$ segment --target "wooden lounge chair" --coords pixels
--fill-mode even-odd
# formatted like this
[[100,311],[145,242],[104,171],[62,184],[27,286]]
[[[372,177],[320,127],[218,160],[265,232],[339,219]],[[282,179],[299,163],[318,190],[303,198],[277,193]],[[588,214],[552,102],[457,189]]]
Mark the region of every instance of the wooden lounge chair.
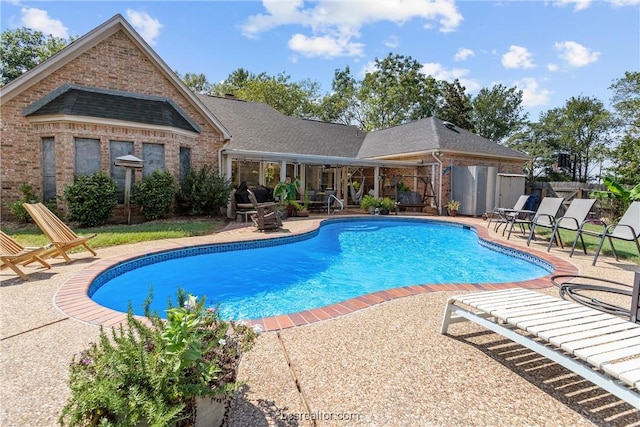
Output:
[[440,332],[446,334],[450,324],[465,321],[471,321],[511,340],[551,360],[588,380],[636,408],[640,409],[640,325],[629,320],[572,302],[526,289],[517,289],[473,293],[451,297],[447,302]]
[[52,267],[43,260],[58,251],[54,248],[41,247],[25,248],[5,233],[0,230],[0,269],[9,268],[15,272],[19,277],[26,281],[30,278],[17,266],[29,264],[33,262],[37,262],[48,269]]
[[[529,215],[523,218],[518,215],[509,218],[509,231],[507,239],[509,239],[515,224],[519,225],[524,234],[524,226],[528,226],[531,230],[533,227],[533,223],[540,225],[544,224],[549,225],[552,227],[555,225],[555,219],[564,199],[562,198],[544,197],[534,215],[532,219]],[[507,227],[505,225],[505,230],[503,230],[503,234]],[[531,237],[530,233],[529,240]]]
[[24,207],[32,218],[34,222],[48,238],[56,250],[56,253],[51,256],[62,255],[68,264],[72,261],[66,252],[78,246],[82,246],[94,256],[98,255],[94,250],[87,245],[88,241],[96,236],[96,234],[89,236],[79,236],[72,230],[42,203],[38,203],[34,204],[24,203]]
[[247,189],[248,195],[251,202],[256,213],[251,216],[253,222],[257,229],[261,231],[278,229],[283,226],[276,203],[272,202],[258,203],[255,194],[249,189]]
[[[593,260],[592,265],[595,265],[605,240],[608,239],[617,262],[618,256],[613,243],[613,239],[623,240],[636,243],[635,244],[640,255],[640,201],[634,201],[629,206],[623,216],[617,224],[612,224],[608,226],[601,232],[597,232],[585,229],[581,226],[575,238],[570,254],[570,258],[573,255],[578,237],[582,238],[583,234],[599,237],[600,241]],[[586,255],[586,249],[583,242],[583,248]]]
[[[585,222],[590,211],[595,203],[596,199],[573,199],[563,216],[552,222],[549,218],[541,217],[542,221],[533,221],[530,228],[530,235],[527,244],[528,246],[532,239],[535,239],[535,226],[552,229],[552,234],[547,249],[548,253],[554,241],[560,246],[564,248],[558,229],[563,229],[578,232]],[[587,250],[581,235],[583,250]]]

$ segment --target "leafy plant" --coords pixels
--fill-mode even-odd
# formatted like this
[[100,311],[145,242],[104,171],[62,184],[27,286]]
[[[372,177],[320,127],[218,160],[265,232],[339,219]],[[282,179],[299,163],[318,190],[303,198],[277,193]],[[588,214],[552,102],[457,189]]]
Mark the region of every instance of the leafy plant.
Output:
[[204,298],[199,300],[178,290],[178,306],[168,308],[166,322],[149,310],[150,296],[144,309],[149,322],[136,319],[131,308],[127,314],[126,327],[115,328],[110,335],[101,329],[99,341],[75,357],[70,366],[70,380],[71,395],[61,413],[59,420],[60,425],[76,426],[113,425],[123,426],[152,425],[159,426],[170,425],[193,417],[195,397],[227,395],[235,389],[235,373],[240,354],[252,347],[257,332],[243,324],[221,320],[216,309],[206,307]]
[[95,226],[104,224],[112,215],[112,211],[117,205],[117,188],[115,182],[102,171],[99,171],[94,174],[86,176],[80,175],[75,175],[73,183],[65,188],[64,193],[64,198],[68,204],[68,214],[67,218],[71,221],[76,221],[85,226]]
[[394,210],[396,205],[394,200],[393,200],[388,197],[384,197],[380,202],[380,208],[385,210],[390,211]]
[[371,195],[367,194],[365,194],[362,199],[360,203],[360,207],[365,210],[375,209],[376,208],[380,208],[381,206],[381,200]]
[[288,178],[284,181],[278,183],[274,189],[273,193],[274,197],[278,197],[280,206],[283,209],[290,205],[292,205],[296,210],[301,208],[300,204],[296,200],[297,196],[301,183],[299,179],[292,180]]
[[211,166],[206,165],[196,171],[190,171],[180,184],[180,188],[177,194],[178,208],[184,213],[191,216],[208,215],[220,216],[221,208],[226,207],[230,195],[233,189],[232,183],[227,179],[213,170]]
[[460,209],[461,203],[460,201],[452,200],[446,204],[447,209],[456,211]]
[[617,210],[617,214],[620,214],[626,210],[633,200],[640,200],[640,184],[638,184],[630,190],[611,177],[604,177],[603,180],[604,185],[608,188],[608,191],[595,191],[591,192],[591,196],[601,199],[615,199],[620,205]]
[[132,197],[132,202],[140,207],[145,219],[152,220],[170,217],[173,212],[174,201],[176,192],[175,184],[173,177],[170,173],[165,171],[155,170],[152,175],[146,177],[140,182],[135,185]]
[[[31,222],[31,217],[23,207],[23,203],[35,203],[40,202],[40,198],[34,192],[32,184],[27,183],[20,185],[19,189],[23,196],[18,200],[9,204],[9,209],[12,214],[17,217],[20,222]],[[44,203],[54,214],[58,215],[56,201],[49,201]]]

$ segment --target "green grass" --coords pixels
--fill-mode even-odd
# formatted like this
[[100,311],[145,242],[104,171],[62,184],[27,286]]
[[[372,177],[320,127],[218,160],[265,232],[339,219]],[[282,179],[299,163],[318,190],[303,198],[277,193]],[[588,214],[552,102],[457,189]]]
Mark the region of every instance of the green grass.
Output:
[[[617,239],[613,239],[614,244],[619,258],[635,263],[640,265],[640,256],[634,242],[623,241]],[[592,236],[584,235],[584,239],[588,254],[593,257],[600,241],[599,238]],[[560,230],[560,236],[566,248],[570,248],[577,233],[566,230]],[[540,228],[536,227],[536,237],[539,239],[549,239],[551,234],[551,229]],[[608,240],[606,240],[601,251],[601,255],[614,257]],[[592,224],[587,224],[584,229],[601,232],[604,227]],[[576,246],[575,254],[584,254],[579,240]]]
[[[220,230],[226,226],[226,222],[218,219],[190,219],[186,220],[179,220],[157,221],[147,223],[130,225],[110,225],[93,228],[78,228],[73,230],[79,235],[85,235],[98,234],[95,238],[90,241],[90,246],[95,249],[119,245],[172,238],[189,237],[210,234]],[[24,246],[39,246],[48,244],[48,240],[36,226],[32,224],[27,225],[2,227],[2,230]]]

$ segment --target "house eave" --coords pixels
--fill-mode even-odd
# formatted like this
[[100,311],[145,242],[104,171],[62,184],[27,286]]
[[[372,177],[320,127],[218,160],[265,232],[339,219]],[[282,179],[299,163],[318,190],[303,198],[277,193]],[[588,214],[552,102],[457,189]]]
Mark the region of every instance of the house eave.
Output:
[[28,121],[33,124],[60,123],[78,123],[131,128],[152,131],[162,131],[191,138],[198,138],[198,133],[174,127],[157,125],[152,125],[143,123],[109,119],[105,119],[88,116],[68,115],[49,115],[47,116],[39,116],[27,117]]
[[222,149],[221,154],[226,155],[232,158],[247,159],[259,161],[264,160],[283,160],[294,163],[317,164],[327,164],[339,166],[399,167],[408,166],[421,166],[425,164],[421,160],[411,161],[388,160],[366,159],[351,158],[335,156],[328,156],[308,155],[292,153],[284,153],[256,151],[233,149]]

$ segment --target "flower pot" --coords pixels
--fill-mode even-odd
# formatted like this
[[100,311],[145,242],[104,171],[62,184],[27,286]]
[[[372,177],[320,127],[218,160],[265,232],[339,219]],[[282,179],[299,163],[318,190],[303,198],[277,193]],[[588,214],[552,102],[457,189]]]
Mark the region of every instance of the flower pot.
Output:
[[224,396],[220,397],[196,397],[196,412],[195,427],[218,427],[222,426],[228,414],[228,412],[231,402],[231,396]]
[[299,210],[301,211],[297,211],[296,216],[301,217],[308,217],[310,213],[308,210]]
[[457,216],[458,211],[456,210],[449,210],[449,215],[453,217]]

